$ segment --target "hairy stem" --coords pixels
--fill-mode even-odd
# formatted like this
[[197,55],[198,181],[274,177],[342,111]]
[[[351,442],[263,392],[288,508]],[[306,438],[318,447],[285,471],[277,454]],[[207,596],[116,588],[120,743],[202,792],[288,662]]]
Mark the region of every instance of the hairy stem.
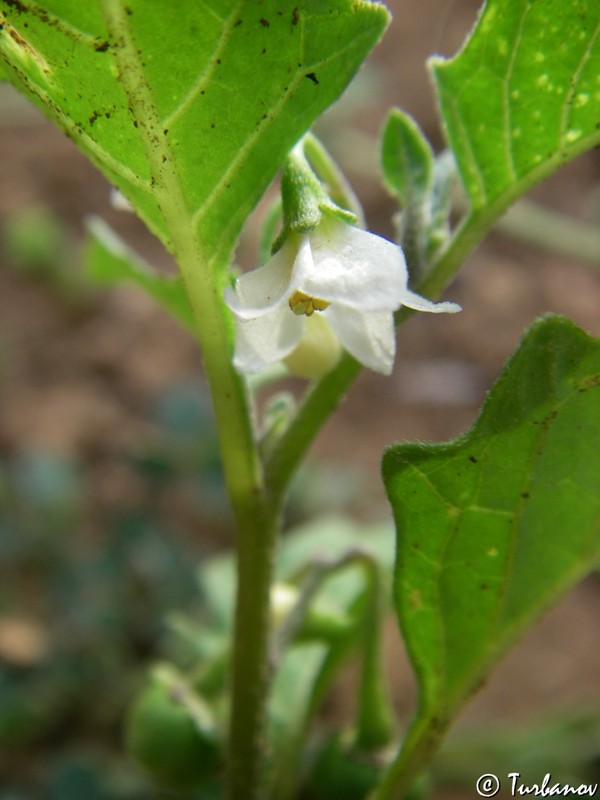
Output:
[[261,796],[265,778],[263,767],[265,748],[264,733],[266,717],[266,700],[270,674],[269,645],[270,588],[272,580],[272,562],[277,529],[276,520],[266,509],[263,515],[253,515],[244,523],[238,523],[239,534],[238,543],[238,579],[234,634],[232,697],[232,707],[230,724],[227,796],[230,800],[258,800]]
[[144,143],[154,188],[168,231],[170,248],[178,262],[192,306],[197,334],[203,353],[205,371],[213,400],[226,482],[237,524],[238,564],[238,591],[234,629],[233,684],[229,742],[229,798],[259,798],[263,755],[263,735],[268,682],[269,610],[272,563],[277,517],[273,504],[267,501],[260,462],[251,424],[251,416],[245,385],[232,366],[232,339],[228,312],[223,301],[221,280],[226,271],[232,246],[219,248],[226,254],[217,260],[214,254],[204,252],[167,139],[163,134],[152,92],[146,79],[126,9],[120,0],[102,0],[102,8],[112,42],[120,80],[127,95],[130,109]]

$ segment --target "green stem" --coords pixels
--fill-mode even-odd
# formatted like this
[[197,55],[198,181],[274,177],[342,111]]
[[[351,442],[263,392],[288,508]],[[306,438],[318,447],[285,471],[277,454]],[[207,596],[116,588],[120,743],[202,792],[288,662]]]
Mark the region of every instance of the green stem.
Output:
[[[368,639],[367,650],[371,644],[380,645],[380,639],[375,643],[365,632],[369,608],[376,582],[378,602],[383,601],[377,563],[368,552],[352,549],[336,560],[330,561],[317,560],[302,572],[307,574],[297,608],[290,613],[290,624],[287,630],[283,630],[279,643],[282,648],[298,630],[305,615],[309,612],[310,602],[325,581],[337,573],[357,565],[364,571],[366,579],[365,591],[354,602],[348,612],[356,621],[351,630],[331,643],[329,651],[312,686],[310,699],[304,709],[304,717],[289,745],[289,755],[280,765],[274,777],[272,792],[274,800],[288,800],[296,795],[303,745],[311,724],[331,684],[350,655]],[[384,695],[377,690],[373,692],[362,685],[361,689],[359,729],[363,721],[371,734],[375,734],[377,741],[381,741],[382,726],[377,725],[377,730],[366,718],[370,711],[363,705],[371,700],[384,703],[386,707],[381,716],[378,708],[372,709],[374,718],[378,720],[386,715],[389,721],[390,705]],[[375,668],[375,660],[365,653],[365,660],[369,661],[367,669]],[[381,676],[380,671],[377,677],[371,676],[380,684]]]
[[385,774],[382,781],[369,796],[369,800],[403,800],[416,779],[439,747],[450,722],[423,714],[418,716],[408,731],[398,758],[394,761]]
[[380,749],[390,744],[395,734],[395,722],[385,676],[382,660],[382,652],[383,626],[387,604],[383,588],[381,575],[377,562],[366,555],[363,562],[367,583],[363,613],[363,659],[358,701],[357,724],[355,743],[358,749],[367,752]]
[[296,470],[325,421],[340,403],[343,396],[361,369],[361,365],[348,355],[344,355],[338,366],[325,376],[308,392],[298,410],[296,415],[282,435],[277,445],[272,452],[265,466],[265,480],[274,498],[281,500]]
[[253,800],[261,797],[265,778],[263,767],[265,751],[264,733],[266,718],[266,702],[270,674],[269,655],[270,629],[269,620],[273,554],[277,531],[276,520],[267,513],[262,519],[256,516],[248,519],[245,528],[238,533],[238,578],[234,633],[231,719],[230,723],[227,797],[231,800]]
[[170,240],[168,244],[179,264],[190,300],[214,406],[226,483],[237,523],[238,563],[238,587],[234,631],[232,702],[229,741],[229,798],[259,798],[263,756],[263,736],[268,684],[269,611],[273,553],[276,534],[277,513],[275,504],[268,501],[264,487],[262,471],[251,423],[251,416],[245,385],[232,366],[232,340],[229,314],[223,301],[220,277],[225,274],[231,247],[218,263],[203,250],[168,141],[164,134],[130,26],[129,17],[121,0],[102,0],[104,14],[122,84],[145,147],[155,192],[164,217]]

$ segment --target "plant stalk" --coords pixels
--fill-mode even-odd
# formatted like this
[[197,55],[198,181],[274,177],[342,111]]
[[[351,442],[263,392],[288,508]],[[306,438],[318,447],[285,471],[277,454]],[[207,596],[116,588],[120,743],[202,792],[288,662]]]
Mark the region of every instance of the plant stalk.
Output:
[[363,659],[358,701],[355,745],[360,751],[371,752],[389,746],[395,736],[396,728],[392,704],[387,685],[382,656],[383,626],[388,605],[377,562],[367,556],[362,559],[367,582],[363,615],[363,643],[362,647]]
[[368,800],[404,800],[409,790],[427,763],[440,746],[449,724],[448,720],[434,718],[429,715],[419,715],[409,729],[398,756],[387,770],[381,782],[370,794]]
[[238,579],[234,631],[234,641],[232,667],[232,704],[230,721],[227,796],[230,800],[258,800],[262,795],[265,778],[264,774],[266,703],[271,667],[269,660],[270,628],[270,590],[272,579],[273,554],[277,528],[276,521],[267,514],[261,518],[256,517],[238,521]]
[[234,629],[232,705],[230,714],[228,796],[233,800],[260,798],[264,750],[263,736],[268,687],[270,586],[277,519],[276,505],[268,500],[263,480],[262,469],[252,427],[252,417],[245,384],[233,367],[231,320],[223,299],[223,284],[234,242],[221,241],[217,253],[205,252],[183,189],[183,185],[148,84],[125,5],[119,0],[102,0],[102,8],[113,47],[118,73],[143,141],[156,195],[163,214],[169,238],[168,245],[179,265],[192,307],[198,339],[202,349],[204,366],[213,401],[226,483],[237,525],[238,565],[238,589]]

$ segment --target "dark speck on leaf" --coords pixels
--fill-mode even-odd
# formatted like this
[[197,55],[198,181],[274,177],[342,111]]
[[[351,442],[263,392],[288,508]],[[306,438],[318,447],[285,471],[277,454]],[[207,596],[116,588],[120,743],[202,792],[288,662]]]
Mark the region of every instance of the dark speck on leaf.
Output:
[[163,130],[163,134],[166,135],[168,134],[169,130],[170,129],[166,128]]
[[293,27],[297,25],[299,21],[299,13],[298,8],[297,6],[293,8],[292,13],[292,25]]
[[211,129],[214,129],[216,127],[216,123],[214,122],[212,123],[211,124]]
[[261,50],[261,54],[266,54],[267,51],[266,48],[264,48]]
[[167,161],[167,157],[168,156],[164,155],[162,157],[162,163],[165,163]]
[[530,497],[530,493],[526,491],[521,493],[521,497],[524,499],[528,499]]
[[240,18],[235,22],[234,27],[239,27],[242,23],[242,19]]
[[135,128],[138,128],[138,124],[137,120],[133,120],[133,124]]
[[316,85],[320,84],[319,83],[318,79],[315,73],[311,72],[306,74],[305,77],[309,79]]
[[470,455],[469,458],[470,461],[475,464],[478,461],[476,457],[472,455]]
[[270,27],[270,23],[267,19],[263,18],[260,19],[260,24],[264,27]]
[[109,48],[109,42],[105,40],[96,44],[93,49],[97,52],[106,52]]

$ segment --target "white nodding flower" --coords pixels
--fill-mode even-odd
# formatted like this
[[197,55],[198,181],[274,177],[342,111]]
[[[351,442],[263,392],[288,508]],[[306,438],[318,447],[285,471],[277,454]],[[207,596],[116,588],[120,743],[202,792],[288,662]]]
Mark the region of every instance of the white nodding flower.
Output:
[[434,313],[460,311],[460,306],[449,302],[435,303],[412,292],[408,287],[408,271],[401,248],[378,236],[330,217],[324,219],[314,231],[305,234],[291,233],[278,251],[267,264],[238,278],[234,288],[227,288],[225,300],[237,319],[234,365],[243,373],[255,373],[265,367],[288,358],[290,368],[305,377],[318,377],[333,367],[339,356],[339,349],[330,360],[311,370],[310,365],[296,369],[303,341],[312,339],[313,354],[316,328],[312,314],[318,315],[320,329],[324,320],[331,330],[325,338],[329,342],[339,340],[344,348],[362,364],[379,373],[388,374],[392,371],[395,353],[395,335],[393,312],[403,306]]

